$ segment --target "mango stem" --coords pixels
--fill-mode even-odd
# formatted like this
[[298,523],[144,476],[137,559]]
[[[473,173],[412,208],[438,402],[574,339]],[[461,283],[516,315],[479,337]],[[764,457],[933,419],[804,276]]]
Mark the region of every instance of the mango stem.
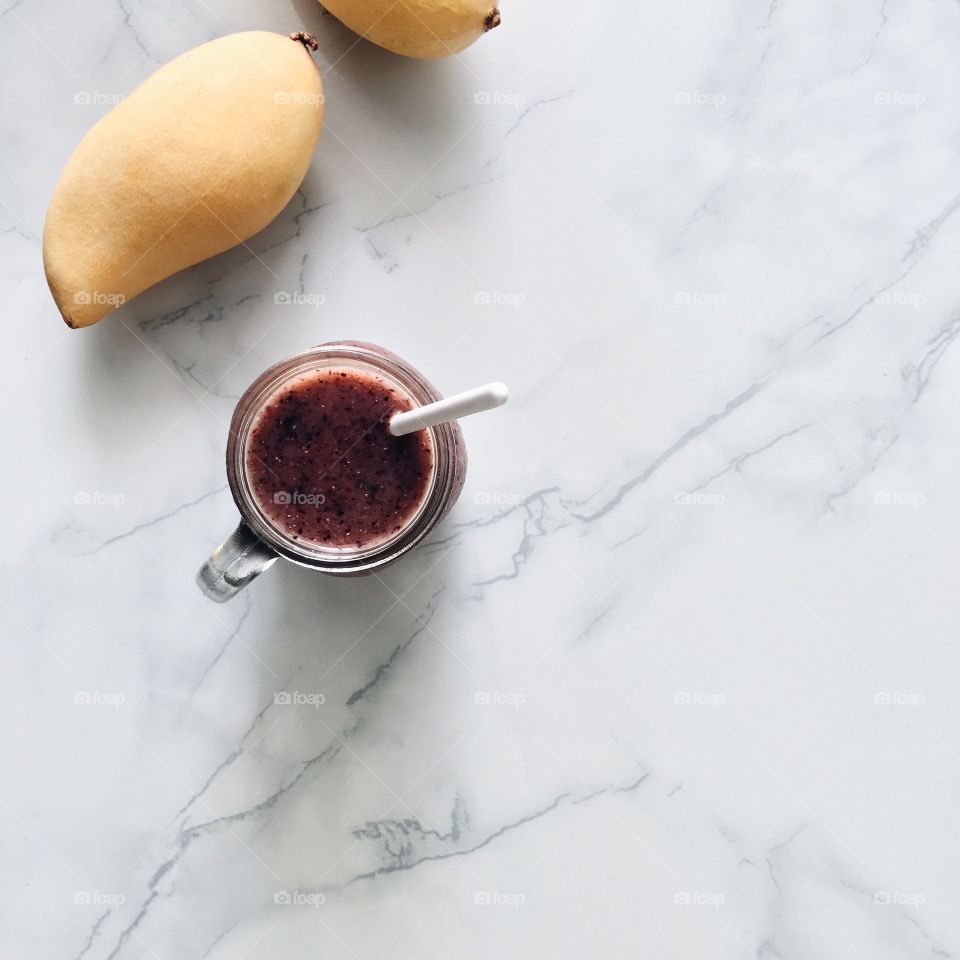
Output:
[[307,48],[312,51],[316,51],[318,48],[318,42],[317,38],[310,34],[300,31],[302,32],[289,33],[289,39],[300,42]]

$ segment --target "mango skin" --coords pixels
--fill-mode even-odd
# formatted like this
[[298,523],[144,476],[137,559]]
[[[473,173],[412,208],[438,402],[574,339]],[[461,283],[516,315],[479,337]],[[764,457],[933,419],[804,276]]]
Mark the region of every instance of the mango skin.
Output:
[[501,16],[494,0],[321,0],[323,7],[362,37],[395,53],[422,59],[435,59],[457,54],[489,30],[499,25]]
[[53,193],[44,225],[43,252],[47,282],[65,322],[72,327],[88,326],[157,282],[185,268],[239,244],[267,225],[287,204],[306,175],[321,129],[323,114],[322,84],[313,58],[302,43],[268,31],[232,34],[199,46],[164,65],[90,129],[68,162]]

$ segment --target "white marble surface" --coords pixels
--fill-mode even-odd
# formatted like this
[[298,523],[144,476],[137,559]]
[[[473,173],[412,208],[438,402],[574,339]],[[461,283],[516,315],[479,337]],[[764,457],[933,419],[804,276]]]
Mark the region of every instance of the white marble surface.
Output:
[[[503,26],[453,62],[410,63],[360,43],[311,1],[3,0],[0,12],[0,267],[4,291],[2,680],[0,758],[0,956],[84,960],[267,958],[866,958],[955,957],[960,766],[957,442],[960,312],[960,7],[948,0],[601,3],[504,3]],[[60,168],[91,122],[163,61],[216,35],[255,28],[318,33],[328,120],[313,167],[292,205],[253,243],[167,281],[91,330],[67,331],[44,288],[39,243],[45,205]],[[321,340],[348,337],[376,340],[408,357],[448,392],[493,378],[512,385],[511,406],[465,425],[472,464],[463,498],[429,545],[382,577],[342,583],[278,564],[233,603],[217,608],[196,591],[194,569],[236,522],[221,459],[235,398],[268,363]]]

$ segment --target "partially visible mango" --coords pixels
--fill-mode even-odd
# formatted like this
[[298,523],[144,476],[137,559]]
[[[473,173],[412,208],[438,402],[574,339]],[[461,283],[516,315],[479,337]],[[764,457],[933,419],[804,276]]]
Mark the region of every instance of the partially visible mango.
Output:
[[352,30],[368,40],[396,53],[420,59],[436,59],[459,53],[482,35],[500,24],[501,16],[494,0],[321,0],[324,7]]
[[288,37],[266,32],[247,32],[230,35],[197,47],[160,68],[88,132],[68,162],[53,193],[44,226],[43,253],[48,284],[64,320],[73,328],[93,324],[119,305],[168,276],[245,241],[268,224],[290,200],[306,174],[323,124],[322,80],[307,48],[317,42],[303,33]]

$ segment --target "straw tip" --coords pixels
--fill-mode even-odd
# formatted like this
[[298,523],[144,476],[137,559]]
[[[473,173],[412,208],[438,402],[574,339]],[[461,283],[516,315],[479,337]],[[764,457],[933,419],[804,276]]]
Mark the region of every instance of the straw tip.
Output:
[[509,390],[505,383],[499,382],[490,383],[486,388],[489,394],[491,400],[495,406],[500,406],[506,403],[509,397]]

